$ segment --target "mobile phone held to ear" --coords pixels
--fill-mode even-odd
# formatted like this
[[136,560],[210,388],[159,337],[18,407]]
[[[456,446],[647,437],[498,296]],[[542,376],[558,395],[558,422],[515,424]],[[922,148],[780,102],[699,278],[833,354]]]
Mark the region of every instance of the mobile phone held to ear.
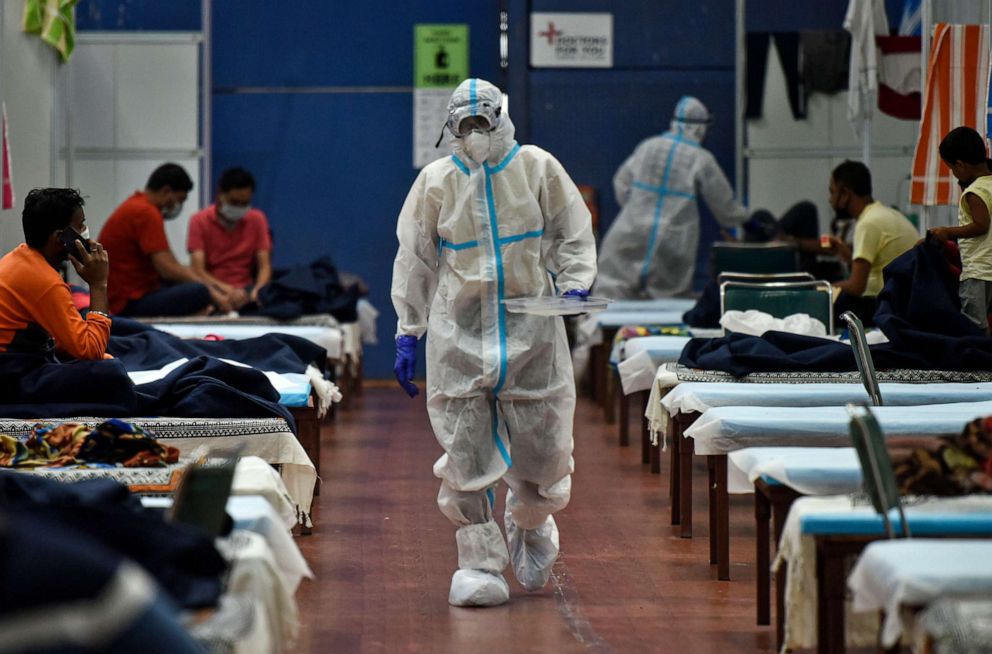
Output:
[[68,225],[62,232],[59,238],[63,246],[70,255],[78,255],[78,250],[75,244],[77,241],[82,243],[87,253],[91,252],[90,246],[87,240],[82,237],[74,228]]

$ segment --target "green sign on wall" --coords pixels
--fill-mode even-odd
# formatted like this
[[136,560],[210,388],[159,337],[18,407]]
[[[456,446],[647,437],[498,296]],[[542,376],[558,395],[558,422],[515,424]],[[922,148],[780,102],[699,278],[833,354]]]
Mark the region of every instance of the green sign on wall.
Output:
[[416,24],[414,28],[414,88],[449,88],[454,87],[469,76],[469,30],[466,24]]

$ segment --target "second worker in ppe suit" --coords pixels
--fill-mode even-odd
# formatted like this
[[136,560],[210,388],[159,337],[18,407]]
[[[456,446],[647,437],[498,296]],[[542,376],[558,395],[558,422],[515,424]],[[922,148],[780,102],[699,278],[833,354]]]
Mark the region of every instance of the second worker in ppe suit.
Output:
[[594,290],[596,294],[615,299],[667,297],[691,293],[700,231],[700,218],[697,203],[699,197],[703,198],[721,225],[727,227],[744,223],[747,218],[746,210],[735,200],[733,191],[713,155],[701,146],[710,118],[708,110],[698,99],[686,95],[677,104],[669,132],[643,140],[614,176],[615,195],[622,209],[603,241],[599,261],[599,275]]
[[[577,188],[556,158],[534,146],[516,144],[510,117],[501,114],[502,92],[487,81],[465,80],[450,98],[448,123],[454,155],[426,166],[414,182],[397,221],[399,247],[393,269],[392,298],[398,316],[396,376],[412,396],[416,340],[427,334],[427,406],[432,428],[445,453],[435,462],[434,473],[442,480],[437,502],[441,510],[457,527],[458,569],[453,576],[448,602],[457,605],[491,606],[508,600],[508,587],[501,573],[510,559],[523,587],[531,591],[547,584],[558,550],[558,531],[551,514],[565,507],[570,497],[575,395],[569,351],[561,318],[507,312],[501,300],[508,298],[581,294],[589,289],[596,275],[596,254],[589,213]],[[496,487],[501,478],[508,486],[504,519],[510,550],[492,514]]]

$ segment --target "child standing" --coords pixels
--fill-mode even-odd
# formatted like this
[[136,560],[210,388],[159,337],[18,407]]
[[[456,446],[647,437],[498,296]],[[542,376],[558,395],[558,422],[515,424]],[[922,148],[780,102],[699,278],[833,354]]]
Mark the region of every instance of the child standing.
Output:
[[939,146],[940,156],[949,168],[963,190],[959,206],[959,227],[936,227],[929,232],[942,241],[958,240],[962,264],[959,290],[962,312],[986,332],[989,333],[988,316],[992,308],[992,240],[989,236],[990,216],[992,209],[992,174],[984,140],[979,133],[969,127],[957,127],[947,134]]

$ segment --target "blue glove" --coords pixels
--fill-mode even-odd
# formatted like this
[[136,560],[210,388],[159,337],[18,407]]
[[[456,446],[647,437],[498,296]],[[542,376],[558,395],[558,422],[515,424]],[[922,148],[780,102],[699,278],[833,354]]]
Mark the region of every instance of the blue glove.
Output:
[[590,291],[585,289],[573,289],[563,293],[562,297],[573,297],[578,298],[584,301],[589,297]]
[[396,349],[394,372],[399,383],[404,390],[411,398],[416,397],[419,393],[418,387],[412,383],[416,368],[416,351],[417,337],[410,335],[401,335],[396,337],[395,343]]

